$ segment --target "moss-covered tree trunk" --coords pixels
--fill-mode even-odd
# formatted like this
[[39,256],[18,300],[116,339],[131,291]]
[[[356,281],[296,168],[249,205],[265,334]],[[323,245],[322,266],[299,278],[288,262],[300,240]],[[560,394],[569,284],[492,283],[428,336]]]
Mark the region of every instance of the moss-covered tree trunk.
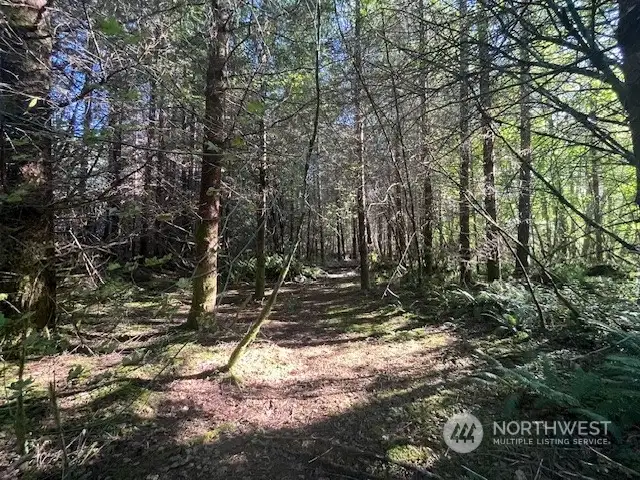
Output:
[[31,319],[38,327],[53,326],[55,322],[55,299],[56,289],[53,203],[53,170],[51,150],[51,106],[48,98],[51,84],[52,34],[46,0],[9,0],[0,3],[0,50],[1,54],[0,77],[0,165],[3,180],[1,188],[0,213],[0,270],[11,273],[9,301],[22,312],[31,315]]
[[220,193],[222,166],[225,150],[226,136],[224,120],[224,109],[226,82],[226,65],[228,50],[230,10],[223,1],[211,0],[211,23],[209,33],[209,47],[205,97],[204,135],[200,189],[198,206],[199,222],[195,236],[197,263],[194,275],[192,302],[187,322],[188,327],[197,328],[203,315],[213,314],[216,305],[220,215]]

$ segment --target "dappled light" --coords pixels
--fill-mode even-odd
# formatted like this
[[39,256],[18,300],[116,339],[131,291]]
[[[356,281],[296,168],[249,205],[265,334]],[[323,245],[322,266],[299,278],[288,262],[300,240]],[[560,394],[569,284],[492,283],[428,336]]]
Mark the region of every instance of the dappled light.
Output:
[[0,0],[0,479],[141,480],[205,479],[324,480],[620,480],[640,477],[640,7],[638,0],[395,0],[109,0]]

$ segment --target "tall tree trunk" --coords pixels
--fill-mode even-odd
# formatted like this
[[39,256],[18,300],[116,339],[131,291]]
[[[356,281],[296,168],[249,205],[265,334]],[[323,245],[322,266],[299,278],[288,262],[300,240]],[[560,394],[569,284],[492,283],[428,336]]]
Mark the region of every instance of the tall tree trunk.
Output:
[[[319,213],[318,218],[319,240],[319,247],[320,261],[321,265],[325,265],[326,263],[325,241],[324,228],[324,207],[323,196],[322,177],[320,167],[320,163],[318,162],[317,182],[318,200],[318,209]],[[317,157],[319,161],[319,152]]]
[[305,257],[307,261],[311,261],[312,249],[312,225],[311,210],[309,207],[309,211],[307,216],[306,239]]
[[[592,195],[592,217],[595,223],[601,226],[603,222],[602,203],[602,189],[600,181],[601,172],[600,171],[599,159],[595,151],[592,151],[589,159],[590,167],[590,188]],[[594,230],[595,242],[594,256],[596,262],[601,263],[604,258],[603,237],[602,230],[598,228],[593,229]]]
[[352,220],[352,249],[351,247],[352,255],[352,259],[355,260],[358,258],[358,239],[357,235],[358,221],[357,214],[354,219],[353,217]]
[[15,274],[16,281],[9,300],[24,313],[31,313],[33,322],[40,328],[55,325],[56,303],[56,284],[54,234],[52,142],[50,136],[51,107],[48,99],[51,83],[52,33],[47,2],[43,0],[10,0],[2,3],[0,8],[7,22],[0,34],[2,56],[0,70],[1,160],[5,169],[3,193],[15,196],[18,202],[0,202],[0,232],[2,244],[0,251],[0,269]]
[[267,163],[268,159],[267,146],[267,133],[264,113],[260,121],[260,154],[258,173],[258,193],[257,216],[256,251],[256,263],[255,296],[256,299],[262,299],[264,295],[266,267],[265,242],[266,227],[268,210],[267,207]]
[[[398,258],[401,260],[403,259],[407,249],[407,240],[406,225],[402,200],[402,180],[399,169],[395,168],[395,171],[397,187],[394,192],[394,209],[396,242]],[[396,161],[394,158],[393,162],[395,165]]]
[[479,4],[480,14],[478,27],[479,37],[480,82],[481,126],[483,137],[484,202],[484,208],[489,219],[486,229],[487,255],[487,280],[491,282],[500,279],[499,238],[499,229],[497,223],[494,147],[494,136],[491,126],[492,119],[490,110],[492,104],[491,77],[492,62],[489,49],[490,44],[489,29],[489,22],[486,3],[484,1]]
[[200,217],[195,239],[197,264],[194,275],[192,302],[187,322],[188,327],[197,328],[203,316],[215,312],[217,289],[219,239],[222,164],[225,151],[225,133],[224,110],[226,83],[226,64],[228,52],[229,28],[231,12],[224,0],[210,0],[212,20],[210,24],[208,62],[205,97],[204,140],[203,144],[202,167],[198,212]]
[[358,164],[359,166],[359,184],[357,190],[357,213],[358,239],[360,262],[360,282],[362,291],[370,289],[368,252],[368,248],[366,240],[366,207],[365,203],[366,197],[364,144],[364,130],[361,105],[361,89],[362,63],[361,40],[362,19],[361,4],[360,0],[355,0],[355,43],[354,65],[355,69],[354,94],[356,146]]
[[[121,124],[122,120],[122,112],[117,109],[123,108],[112,103],[109,118],[109,123],[110,129],[113,133],[113,138],[109,146],[108,169],[111,179],[109,198],[107,205],[106,223],[103,238],[104,241],[113,241],[119,236],[120,222],[120,188],[122,181],[122,161],[121,163],[122,151],[123,133]],[[117,248],[117,256],[122,255],[122,248]]]
[[469,182],[471,163],[471,144],[469,124],[469,88],[468,84],[469,66],[469,44],[468,7],[467,0],[460,0],[459,9],[463,24],[461,32],[460,45],[460,120],[460,155],[461,159],[459,177],[459,197],[460,235],[459,239],[460,255],[460,279],[462,284],[471,284],[471,278],[470,218]]
[[388,221],[386,227],[386,245],[387,247],[386,252],[386,256],[389,261],[393,260],[393,238],[394,234],[392,226],[391,221]]
[[[153,173],[154,160],[156,156],[153,149],[157,127],[156,88],[156,82],[152,79],[150,87],[149,105],[147,135],[147,148],[144,169],[143,168],[144,186],[144,203],[147,208],[147,212],[151,212],[152,189],[151,188]],[[144,257],[149,256],[154,249],[150,247],[151,237],[149,229],[150,219],[154,216],[147,214],[142,214],[142,232],[140,240],[140,255]]]
[[[168,197],[168,186],[172,184],[172,174],[169,163],[167,159],[166,128],[165,95],[159,90],[157,102],[157,138],[158,146],[156,152],[157,177],[156,192],[156,204],[159,211],[164,212]],[[166,252],[168,239],[166,230],[166,223],[156,219],[154,221],[154,229],[156,233],[156,240],[154,243],[154,254],[159,257],[163,256]]]
[[339,219],[338,218],[336,226],[337,246],[337,251],[338,261],[342,261],[344,257],[344,251],[343,246],[344,244],[342,231],[341,224],[341,220]]
[[516,248],[516,275],[524,275],[529,266],[530,235],[532,219],[531,202],[532,190],[530,165],[532,161],[531,128],[531,115],[530,108],[531,92],[529,64],[528,37],[523,26],[522,43],[520,50],[520,55],[522,63],[520,78],[520,148],[522,159],[519,170],[519,178],[520,182],[518,196],[518,223],[517,234],[518,244]]
[[341,218],[339,220],[339,231],[341,247],[342,255],[343,256],[339,259],[342,261],[344,260],[347,254],[346,255],[345,234],[345,228]]
[[385,254],[383,231],[384,231],[383,224],[383,219],[382,215],[378,214],[376,218],[376,235],[377,251],[381,258],[384,258]]
[[289,242],[292,244],[295,240],[294,236],[295,234],[295,208],[294,201],[292,200],[289,205]]
[[637,0],[618,0],[619,8],[619,18],[617,36],[623,60],[622,65],[626,87],[625,91],[624,104],[628,116],[631,133],[636,171],[637,186],[636,197],[636,203],[640,206],[640,35],[638,35],[638,25],[640,25],[640,5]]
[[[256,211],[257,215],[257,230],[255,243],[256,257],[255,298],[260,300],[264,297],[266,269],[265,238],[266,234],[266,227],[268,215],[267,200],[267,164],[268,160],[267,141],[267,113],[266,104],[268,87],[266,81],[262,81],[260,88],[260,101],[262,104],[262,110],[259,122],[259,148],[258,171],[258,186]],[[259,62],[258,71],[263,75],[268,67],[268,59],[266,42],[266,38],[262,38],[262,40],[257,42],[257,50],[259,53]],[[264,15],[261,15],[262,35],[265,35],[268,27]]]
[[[91,148],[86,147],[80,160],[77,193],[78,197],[81,198],[86,194],[89,171],[89,155],[91,155]],[[83,135],[84,141],[89,144],[92,134],[93,113],[92,102],[92,97],[90,94],[84,103]]]
[[[420,143],[419,148],[420,164],[424,169],[423,199],[424,203],[423,237],[424,251],[424,265],[425,275],[430,276],[433,272],[433,189],[431,175],[431,165],[429,137],[431,132],[430,123],[426,113],[428,80],[427,62],[422,59],[420,70],[421,79],[420,110]],[[419,31],[419,37],[420,51],[424,53],[427,49],[426,24],[424,17],[424,0],[419,0],[419,16],[420,20]]]
[[[399,95],[394,68],[391,58],[389,48],[389,43],[385,35],[384,39],[385,49],[385,55],[390,73],[395,120],[393,128],[394,134],[392,145],[393,152],[392,157],[395,167],[398,171],[398,180],[404,201],[405,208],[411,228],[409,239],[411,250],[408,263],[409,268],[413,269],[414,261],[418,268],[418,284],[422,282],[423,267],[415,209],[415,201],[413,193],[412,180],[408,165],[406,151],[403,138],[403,118],[399,101]],[[402,170],[406,180],[403,180],[398,164],[398,160],[402,160]],[[384,12],[382,15],[382,26],[383,32],[386,32],[385,18]]]

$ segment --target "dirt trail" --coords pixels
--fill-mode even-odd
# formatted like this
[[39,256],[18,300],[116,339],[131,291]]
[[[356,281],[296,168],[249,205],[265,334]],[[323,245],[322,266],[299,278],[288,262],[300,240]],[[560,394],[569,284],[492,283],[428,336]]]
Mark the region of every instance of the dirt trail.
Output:
[[[342,270],[312,284],[287,289],[280,298],[280,306],[263,332],[261,341],[248,353],[239,369],[240,384],[195,380],[176,380],[170,384],[167,396],[177,405],[184,403],[202,412],[207,419],[266,429],[281,428],[299,428],[330,419],[361,405],[374,401],[377,395],[410,384],[422,375],[428,374],[432,382],[440,381],[445,364],[441,360],[442,349],[452,341],[446,332],[433,329],[415,339],[394,341],[392,329],[414,327],[410,322],[399,321],[394,327],[391,321],[399,316],[391,309],[384,310],[385,304],[372,295],[367,297],[359,292],[353,272]],[[215,362],[204,362],[199,369],[218,367]]]
[[440,431],[446,411],[459,400],[449,390],[471,364],[463,356],[454,363],[449,360],[458,340],[454,332],[399,309],[395,300],[382,300],[379,294],[360,293],[355,272],[339,269],[313,283],[285,285],[271,320],[239,366],[235,377],[196,378],[198,373],[222,365],[236,341],[256,315],[260,305],[237,311],[245,292],[235,292],[220,313],[221,329],[208,347],[183,355],[184,369],[144,386],[151,390],[132,425],[107,445],[75,476],[81,478],[142,479],[207,478],[218,479],[385,478],[428,478],[419,470],[433,468],[442,450]]

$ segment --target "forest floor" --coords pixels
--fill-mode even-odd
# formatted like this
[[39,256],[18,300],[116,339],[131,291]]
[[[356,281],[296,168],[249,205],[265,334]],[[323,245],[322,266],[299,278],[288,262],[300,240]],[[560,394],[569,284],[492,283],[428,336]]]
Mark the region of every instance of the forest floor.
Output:
[[[449,415],[471,408],[489,430],[491,421],[500,417],[504,403],[499,390],[481,386],[471,378],[485,366],[474,353],[487,334],[468,323],[452,322],[440,309],[407,295],[382,297],[382,291],[361,294],[355,271],[338,268],[313,282],[283,286],[271,319],[232,375],[208,374],[224,364],[235,344],[260,311],[260,303],[248,301],[249,287],[231,290],[222,305],[215,327],[197,333],[180,330],[188,309],[188,292],[169,287],[160,295],[156,286],[125,291],[108,291],[84,306],[81,294],[69,301],[69,307],[82,308],[82,322],[66,333],[75,339],[64,354],[44,355],[27,363],[25,376],[33,379],[26,412],[34,432],[28,457],[12,456],[10,415],[0,415],[0,477],[4,477],[61,478],[61,440],[47,396],[48,382],[54,382],[69,465],[65,478],[108,479],[286,479],[469,478],[489,479],[606,478],[620,474],[594,463],[595,477],[575,475],[586,452],[526,451],[487,443],[468,455],[448,451],[442,439],[442,428]],[[3,375],[6,381],[15,371],[15,365],[7,364]]]

